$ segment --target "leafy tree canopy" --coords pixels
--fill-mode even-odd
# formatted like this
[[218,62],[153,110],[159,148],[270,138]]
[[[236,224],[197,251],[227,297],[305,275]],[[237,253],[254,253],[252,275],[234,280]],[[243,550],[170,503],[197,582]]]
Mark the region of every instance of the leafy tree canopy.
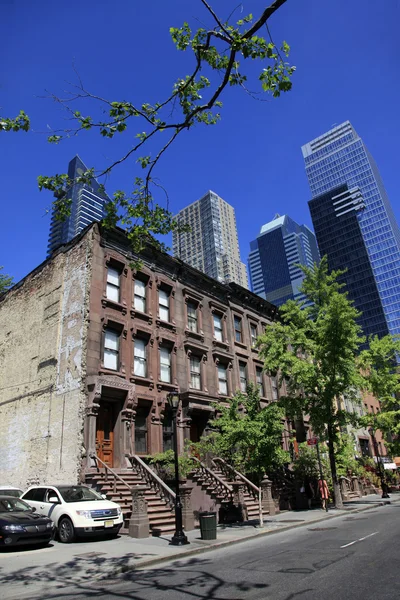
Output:
[[289,301],[280,308],[281,320],[269,326],[259,340],[260,353],[268,372],[279,372],[281,384],[284,379],[286,383],[287,394],[280,399],[289,417],[294,418],[308,414],[314,430],[319,436],[327,435],[332,476],[337,505],[341,504],[340,494],[336,471],[334,443],[338,440],[339,428],[356,417],[341,408],[338,402],[343,396],[356,403],[363,380],[356,361],[356,357],[361,343],[366,341],[356,320],[359,314],[347,297],[337,279],[341,272],[328,272],[327,258],[323,257],[319,265],[314,264],[313,268],[302,267],[305,276],[301,289],[305,297],[305,302]]
[[[125,161],[134,160],[137,166],[132,192],[117,191],[107,206],[106,225],[113,226],[119,224],[126,228],[134,251],[139,253],[148,242],[163,247],[154,237],[180,228],[169,209],[168,195],[154,176],[154,170],[159,160],[182,132],[199,125],[208,126],[214,125],[220,120],[222,105],[221,99],[226,88],[239,87],[251,95],[264,92],[275,98],[291,90],[294,67],[287,62],[290,49],[286,41],[276,44],[270,35],[269,20],[287,0],[275,0],[256,15],[249,14],[237,20],[235,7],[227,19],[220,18],[206,0],[198,0],[207,12],[209,25],[193,30],[186,21],[181,27],[170,26],[170,34],[177,51],[193,53],[193,71],[176,79],[166,97],[157,101],[136,103],[132,100],[101,97],[87,90],[80,79],[66,100],[54,95],[50,96],[66,110],[71,122],[70,129],[54,129],[48,137],[50,143],[57,144],[66,138],[90,131],[110,140],[119,135],[126,133],[127,147],[125,154],[102,169],[91,168],[72,181],[66,173],[38,177],[39,190],[46,189],[56,193],[56,199],[53,204],[57,216],[62,220],[71,212],[68,192],[73,183],[89,183],[93,177],[106,177],[112,170]],[[1,130],[29,130],[29,118],[22,111],[16,119],[0,118]],[[248,89],[248,63],[259,60],[258,90],[254,93]],[[162,193],[162,202],[158,199]]]
[[219,403],[215,405],[217,415],[210,425],[214,428],[214,433],[210,438],[210,448],[214,454],[226,460],[238,470],[259,482],[267,472],[273,470],[289,461],[288,453],[283,450],[281,444],[284,425],[284,410],[275,403],[263,406],[260,401],[259,393],[255,386],[249,385],[246,394],[239,392],[227,403]]
[[361,420],[365,427],[371,427],[382,431],[388,451],[394,456],[400,456],[400,372],[397,362],[400,355],[400,338],[388,335],[379,339],[376,335],[369,339],[369,348],[361,352],[359,360],[359,365],[364,375],[365,381],[365,389],[372,393],[379,401],[381,409],[377,414],[370,413]]

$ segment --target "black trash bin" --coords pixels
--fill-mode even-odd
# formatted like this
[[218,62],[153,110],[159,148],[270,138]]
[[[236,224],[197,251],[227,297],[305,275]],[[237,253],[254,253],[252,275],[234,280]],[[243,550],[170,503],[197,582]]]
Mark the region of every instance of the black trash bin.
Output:
[[212,540],[217,539],[217,512],[199,512],[199,518],[201,535],[201,539],[206,540]]

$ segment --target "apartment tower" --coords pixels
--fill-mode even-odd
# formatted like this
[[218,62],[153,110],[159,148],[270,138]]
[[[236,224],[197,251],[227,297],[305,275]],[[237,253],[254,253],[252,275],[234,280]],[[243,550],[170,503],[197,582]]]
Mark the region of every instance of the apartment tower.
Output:
[[247,273],[245,264],[241,263],[235,214],[234,208],[212,191],[208,191],[202,198],[181,210],[175,217],[181,225],[190,225],[190,231],[182,233],[173,232],[173,255],[203,272],[209,276],[223,283],[234,282],[248,289]]

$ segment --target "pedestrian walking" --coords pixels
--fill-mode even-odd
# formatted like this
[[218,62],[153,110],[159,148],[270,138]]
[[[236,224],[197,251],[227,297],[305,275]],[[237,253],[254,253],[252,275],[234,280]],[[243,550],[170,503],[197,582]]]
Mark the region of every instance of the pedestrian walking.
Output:
[[329,491],[327,483],[325,479],[320,478],[318,481],[318,489],[322,504],[322,508],[325,510],[327,506],[327,504],[329,497]]

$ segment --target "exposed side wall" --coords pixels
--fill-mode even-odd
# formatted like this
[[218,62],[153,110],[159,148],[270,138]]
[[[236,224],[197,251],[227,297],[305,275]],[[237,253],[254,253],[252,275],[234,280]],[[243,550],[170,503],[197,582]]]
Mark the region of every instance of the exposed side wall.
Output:
[[86,337],[93,227],[78,241],[68,246],[29,275],[0,301],[0,483],[25,488],[34,483],[46,483],[75,482],[79,480],[83,447],[83,423],[86,398],[82,382],[86,371]]

